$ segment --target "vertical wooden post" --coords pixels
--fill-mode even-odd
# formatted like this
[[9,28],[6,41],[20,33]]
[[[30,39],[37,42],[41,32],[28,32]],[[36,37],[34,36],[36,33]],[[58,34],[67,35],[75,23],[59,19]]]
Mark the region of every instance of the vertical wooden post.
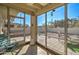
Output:
[[65,13],[64,12],[65,20],[64,24],[65,28],[64,26],[65,34],[64,40],[65,38],[64,43],[64,54],[67,55],[67,5],[66,3],[64,7]]
[[[47,49],[47,13],[45,13],[45,46]],[[48,51],[47,54],[48,56]]]
[[8,6],[7,9],[7,21],[8,19],[7,24],[7,32],[8,38],[10,41],[10,20],[9,13],[10,11]]
[[24,12],[24,21],[23,19],[24,25],[24,43],[26,39],[26,26],[25,22],[26,24],[25,14]]
[[36,15],[32,15],[31,18],[31,38],[30,45],[35,45],[37,41],[37,16]]

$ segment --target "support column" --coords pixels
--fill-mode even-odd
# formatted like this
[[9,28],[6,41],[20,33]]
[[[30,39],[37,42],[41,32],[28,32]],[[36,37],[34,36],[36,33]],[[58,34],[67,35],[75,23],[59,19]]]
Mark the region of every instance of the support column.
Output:
[[47,49],[47,13],[45,13],[45,46]]
[[8,7],[7,8],[7,21],[8,19],[7,24],[7,31],[8,39],[10,39],[10,22],[9,11],[10,11]]
[[67,55],[67,24],[68,26],[67,21],[67,5],[66,3],[64,7],[66,8],[64,8],[65,12],[64,15],[65,19],[64,26],[65,24],[64,31],[65,29],[64,33],[65,32],[64,36],[65,34],[64,40],[65,38],[64,43],[64,54]]
[[[45,14],[45,46],[47,49],[47,11]],[[47,50],[47,56],[49,54]]]
[[37,41],[37,16],[36,15],[32,15],[31,18],[31,36],[30,45],[35,45]]
[[23,21],[24,25],[24,43],[26,39],[26,23],[25,25],[26,21],[25,18],[25,14],[24,12],[24,17]]

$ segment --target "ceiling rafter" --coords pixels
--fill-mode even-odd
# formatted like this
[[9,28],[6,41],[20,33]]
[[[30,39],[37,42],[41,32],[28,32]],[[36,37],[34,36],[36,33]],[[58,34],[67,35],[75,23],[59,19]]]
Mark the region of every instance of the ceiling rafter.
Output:
[[31,12],[35,12],[37,11],[24,3],[14,3],[13,5],[17,6],[23,9],[30,10]]
[[23,12],[26,12],[28,14],[34,15],[34,11],[31,10],[27,8],[28,7],[24,4],[18,3],[3,3],[5,4],[0,4],[1,5],[12,8],[17,9]]
[[7,4],[9,3],[4,3],[3,5],[15,8],[15,9],[19,9],[29,14],[34,15],[39,15],[44,13],[48,11],[56,8],[65,4],[66,3],[11,3]]
[[38,11],[36,14],[37,15],[39,15],[51,10],[64,5],[66,3],[53,3],[49,5],[44,7],[43,9],[39,10]]
[[35,10],[32,12],[38,12],[36,11],[40,9],[40,8],[35,6],[31,4],[27,4],[29,3],[25,4],[28,6],[26,7],[32,10]]
[[37,8],[41,9],[45,6],[43,6],[39,3],[34,3],[33,6],[37,7]]

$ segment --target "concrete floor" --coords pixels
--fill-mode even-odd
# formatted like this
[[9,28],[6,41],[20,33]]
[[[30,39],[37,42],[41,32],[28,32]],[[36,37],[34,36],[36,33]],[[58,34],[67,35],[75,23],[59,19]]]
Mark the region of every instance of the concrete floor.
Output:
[[[50,49],[62,54],[64,54],[64,40],[63,40],[63,37],[61,37],[61,40],[58,40],[58,35],[56,33],[48,33],[48,37],[47,37],[48,39],[47,39],[47,47],[50,48]],[[20,48],[20,49],[15,50],[15,52],[13,52],[13,54],[18,54],[18,55],[25,54],[27,55],[28,52],[30,54],[30,52],[29,51],[27,52],[27,50],[30,50],[33,49],[32,47],[29,46],[29,45],[26,45]],[[38,40],[37,41],[40,43],[45,46],[45,35],[44,34],[38,35],[38,38],[37,38]],[[47,52],[41,48],[40,47],[37,47],[37,55],[47,55]],[[23,37],[15,37],[15,38],[11,38],[12,42],[19,41],[23,40]],[[79,55],[79,53],[76,53],[71,50],[71,49],[68,48],[68,53],[69,55]],[[26,43],[27,41],[30,41],[30,36],[28,36],[26,37]],[[8,54],[11,55],[11,52],[8,53],[5,53],[7,56]],[[73,37],[73,36],[72,37]],[[26,53],[27,52],[27,53]]]
[[20,49],[15,50],[12,52],[7,52],[3,54],[5,55],[47,55],[47,52],[38,46],[37,45],[37,49],[36,51],[36,46],[32,46],[26,45],[25,46],[18,48]]

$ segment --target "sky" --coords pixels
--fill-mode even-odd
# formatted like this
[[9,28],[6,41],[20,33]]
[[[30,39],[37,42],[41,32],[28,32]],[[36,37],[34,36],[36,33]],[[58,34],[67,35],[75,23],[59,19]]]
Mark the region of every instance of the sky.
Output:
[[[55,20],[59,20],[64,19],[64,6],[58,8],[57,7],[53,13],[52,10],[47,12],[47,22],[52,22],[50,21],[54,22]],[[71,3],[73,4],[68,4],[68,18],[78,18],[79,16],[79,3]],[[45,23],[45,14],[41,14],[43,15],[39,15],[37,18],[38,26],[40,26]],[[26,19],[25,17],[26,21],[26,25],[27,23],[30,27],[31,15],[26,14]],[[19,19],[21,20],[17,21],[17,18],[15,22],[18,23],[23,24],[23,20]],[[23,18],[23,14],[22,13],[18,13],[17,16],[22,16]],[[52,14],[54,15],[51,15]]]
[[[25,16],[25,20],[26,24],[28,24],[30,27],[31,15],[26,14]],[[19,19],[17,18],[13,20],[16,20],[12,23],[16,23],[23,24],[23,19]],[[20,13],[17,14],[17,16],[22,17],[24,17],[24,14],[20,12]]]

